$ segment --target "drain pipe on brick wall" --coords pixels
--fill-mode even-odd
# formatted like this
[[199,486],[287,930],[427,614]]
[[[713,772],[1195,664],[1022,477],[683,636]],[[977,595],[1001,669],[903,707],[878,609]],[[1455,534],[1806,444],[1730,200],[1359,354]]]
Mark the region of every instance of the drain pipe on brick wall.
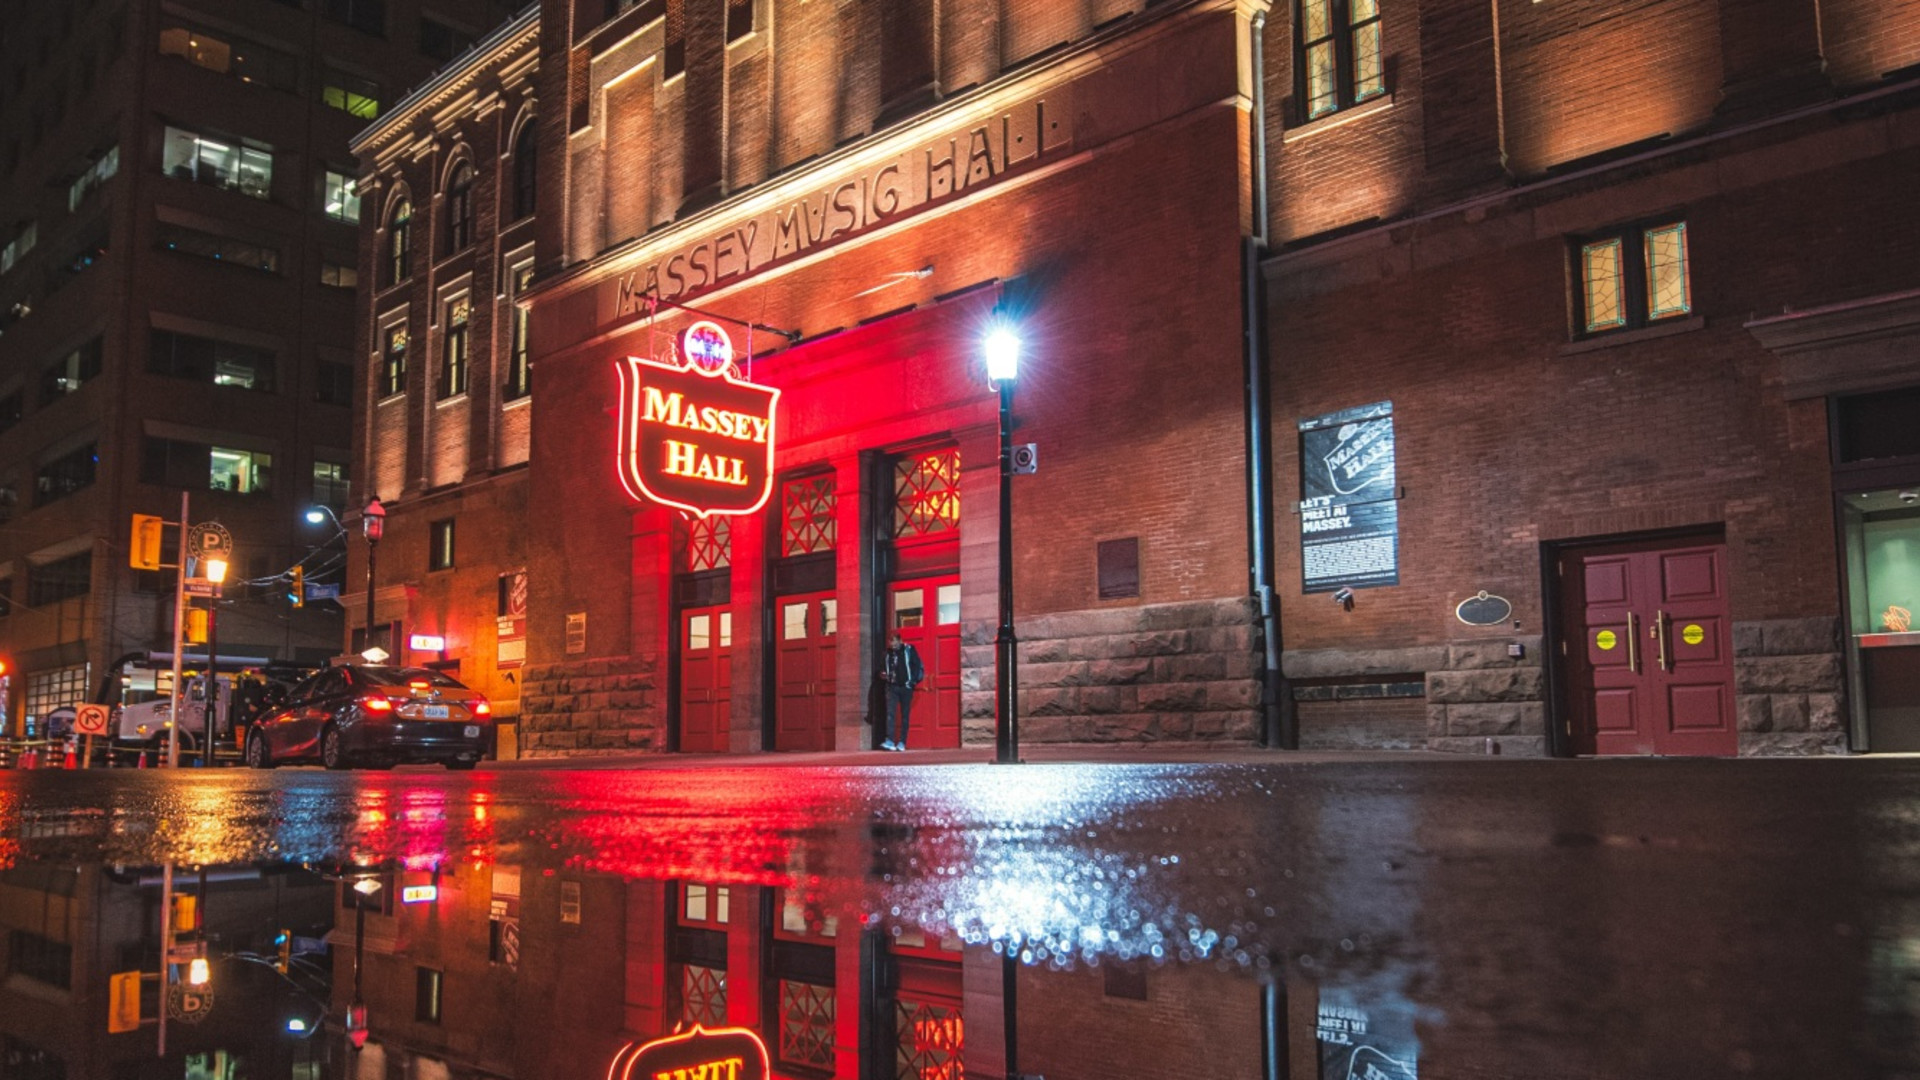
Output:
[[1250,33],[1252,92],[1252,231],[1242,242],[1243,304],[1243,333],[1248,471],[1250,584],[1258,607],[1263,653],[1259,744],[1265,748],[1298,750],[1297,720],[1289,684],[1282,670],[1278,602],[1273,583],[1274,505],[1271,474],[1273,457],[1267,365],[1265,354],[1265,315],[1260,263],[1268,245],[1268,189],[1265,78],[1263,41],[1266,17],[1262,12],[1253,16]]

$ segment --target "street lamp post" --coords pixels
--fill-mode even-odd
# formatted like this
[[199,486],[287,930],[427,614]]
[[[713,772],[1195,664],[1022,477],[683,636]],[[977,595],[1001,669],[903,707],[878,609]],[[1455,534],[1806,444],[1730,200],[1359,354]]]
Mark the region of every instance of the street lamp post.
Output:
[[1020,339],[1004,325],[993,330],[986,339],[984,348],[989,380],[999,393],[999,496],[998,589],[999,623],[995,639],[996,673],[996,764],[1017,763],[1019,759],[1017,703],[1018,662],[1014,618],[1011,481],[1013,474],[1013,456],[1011,440],[1013,395],[1021,345]]
[[377,545],[383,534],[386,511],[376,497],[369,500],[362,514],[362,529],[368,545],[368,558],[366,588],[366,612],[363,651],[374,647],[373,637],[375,622],[374,610],[375,592],[375,562]]

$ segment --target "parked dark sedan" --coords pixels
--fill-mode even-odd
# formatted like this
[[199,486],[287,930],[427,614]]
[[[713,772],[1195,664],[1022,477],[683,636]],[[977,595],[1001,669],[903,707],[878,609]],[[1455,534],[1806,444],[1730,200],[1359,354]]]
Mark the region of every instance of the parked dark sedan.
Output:
[[329,769],[343,769],[359,764],[385,769],[401,762],[440,762],[450,769],[470,769],[485,755],[494,736],[490,705],[483,696],[442,673],[425,668],[351,665],[326,668],[296,686],[282,703],[259,716],[244,734],[245,763],[254,768],[269,768],[288,761],[317,759]]

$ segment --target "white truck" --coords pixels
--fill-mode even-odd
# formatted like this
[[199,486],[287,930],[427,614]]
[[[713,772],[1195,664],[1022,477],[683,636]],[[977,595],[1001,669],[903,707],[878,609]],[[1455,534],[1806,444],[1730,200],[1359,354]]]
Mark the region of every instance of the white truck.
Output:
[[[173,705],[170,695],[158,695],[149,700],[125,705],[119,710],[114,729],[115,741],[122,744],[155,749],[165,748]],[[182,748],[197,749],[204,745],[207,731],[208,707],[205,675],[195,675],[184,680],[179,742]],[[232,675],[217,676],[218,685],[214,729],[217,736],[227,731],[231,716],[233,688]]]

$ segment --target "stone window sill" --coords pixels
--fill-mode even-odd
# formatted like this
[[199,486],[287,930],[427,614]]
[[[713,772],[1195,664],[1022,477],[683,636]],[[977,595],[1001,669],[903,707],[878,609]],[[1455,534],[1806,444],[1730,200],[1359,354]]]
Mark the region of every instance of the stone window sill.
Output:
[[1282,134],[1282,145],[1290,144],[1346,125],[1359,120],[1389,110],[1394,104],[1394,95],[1389,93],[1343,109],[1331,114],[1285,129]]
[[1572,356],[1705,329],[1706,323],[1704,316],[1695,315],[1688,318],[1630,330],[1612,332],[1563,344],[1558,347],[1558,355],[1563,356]]

